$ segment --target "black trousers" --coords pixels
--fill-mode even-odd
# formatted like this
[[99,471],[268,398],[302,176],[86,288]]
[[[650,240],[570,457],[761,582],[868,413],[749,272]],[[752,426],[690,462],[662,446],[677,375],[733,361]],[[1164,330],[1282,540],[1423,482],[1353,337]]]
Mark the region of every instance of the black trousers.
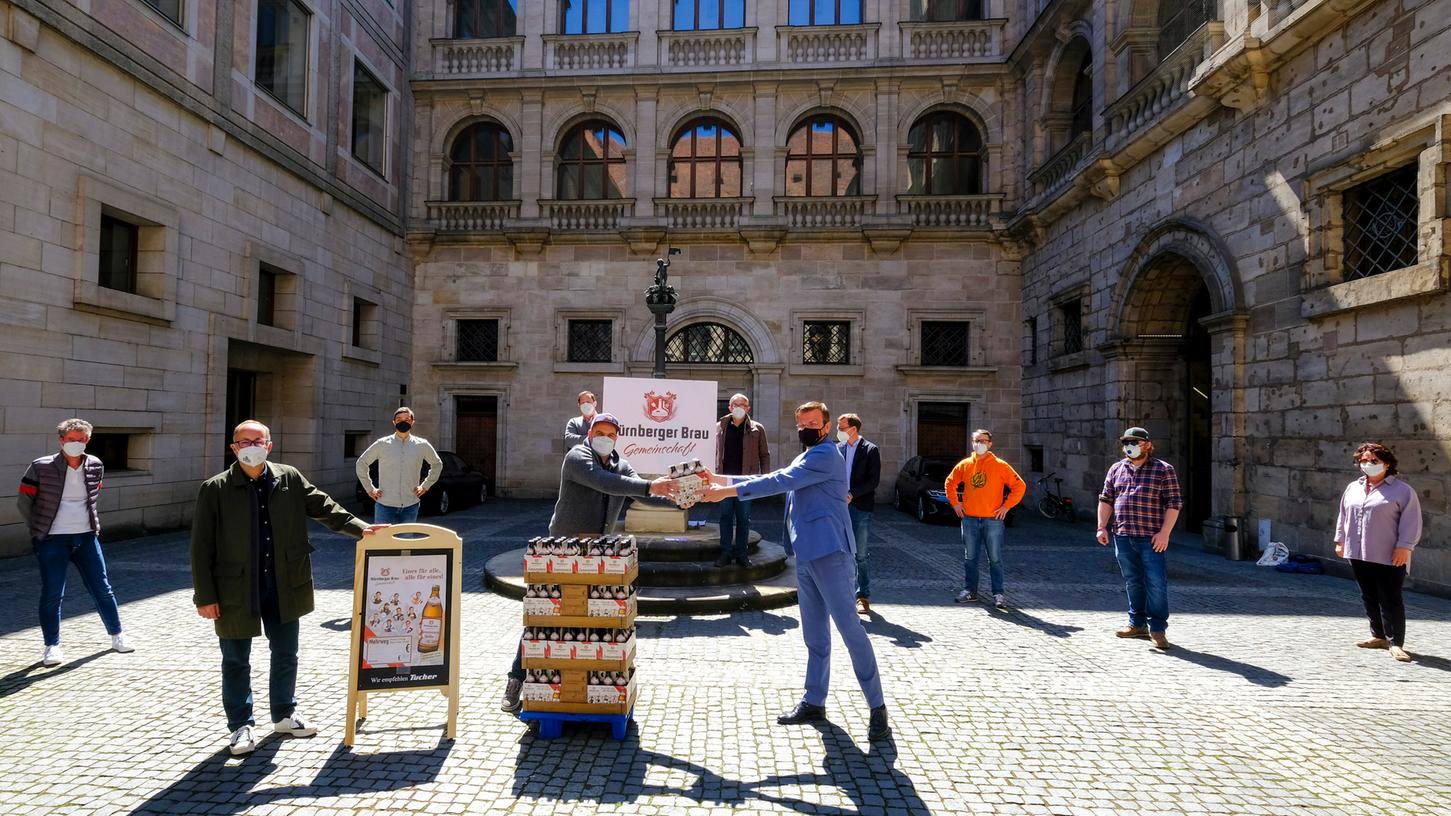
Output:
[[1397,646],[1404,646],[1405,624],[1405,611],[1402,594],[1402,589],[1407,571],[1405,566],[1396,567],[1373,562],[1351,559],[1351,565],[1360,590],[1372,634],[1378,638],[1387,639]]

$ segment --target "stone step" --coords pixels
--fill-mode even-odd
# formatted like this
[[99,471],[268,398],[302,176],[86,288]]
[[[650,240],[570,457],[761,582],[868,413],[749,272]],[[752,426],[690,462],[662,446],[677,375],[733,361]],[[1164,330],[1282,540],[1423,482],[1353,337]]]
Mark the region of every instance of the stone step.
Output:
[[[714,561],[720,550],[720,533],[717,525],[709,524],[702,528],[696,528],[683,533],[635,533],[640,552],[640,561],[666,562]],[[762,538],[759,533],[752,531],[749,537],[748,552],[753,555],[759,552]]]
[[781,573],[786,568],[786,555],[784,549],[777,545],[769,543],[761,543],[756,552],[749,556],[750,567],[733,566],[715,567],[713,553],[710,560],[692,561],[640,561],[640,586],[659,587],[698,587],[750,583],[771,578]]

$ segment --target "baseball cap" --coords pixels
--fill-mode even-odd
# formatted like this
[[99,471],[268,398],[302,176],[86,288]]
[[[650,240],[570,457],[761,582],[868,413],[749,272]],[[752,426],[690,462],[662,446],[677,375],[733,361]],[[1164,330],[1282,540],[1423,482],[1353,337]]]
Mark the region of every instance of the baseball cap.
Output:
[[1131,440],[1144,441],[1150,441],[1150,437],[1148,431],[1141,427],[1130,427],[1120,435],[1120,442],[1127,442]]
[[595,425],[602,423],[612,424],[618,429],[622,427],[621,423],[613,414],[605,413],[597,413],[593,418],[589,427],[591,431]]

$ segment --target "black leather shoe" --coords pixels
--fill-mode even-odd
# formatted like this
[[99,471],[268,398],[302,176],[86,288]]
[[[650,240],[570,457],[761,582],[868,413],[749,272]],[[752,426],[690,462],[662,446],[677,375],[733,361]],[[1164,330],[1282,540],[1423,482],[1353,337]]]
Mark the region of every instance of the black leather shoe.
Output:
[[750,562],[747,556],[737,556],[734,560],[735,565],[744,568],[750,568]]
[[870,711],[869,740],[880,740],[888,738],[892,732],[889,724],[886,706],[882,705]]
[[725,567],[731,564],[732,558],[726,555],[722,555],[715,560],[714,565],[717,567]]
[[778,724],[787,725],[799,724],[826,720],[826,712],[824,707],[803,702],[799,702],[793,711],[777,718]]

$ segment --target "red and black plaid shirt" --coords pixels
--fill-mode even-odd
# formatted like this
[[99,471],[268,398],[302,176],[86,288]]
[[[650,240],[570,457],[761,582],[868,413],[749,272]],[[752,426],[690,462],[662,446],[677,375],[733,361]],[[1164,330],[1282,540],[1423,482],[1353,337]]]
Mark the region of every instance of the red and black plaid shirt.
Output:
[[1165,510],[1182,507],[1182,499],[1174,468],[1162,460],[1150,457],[1145,464],[1136,468],[1128,459],[1122,459],[1109,468],[1099,500],[1113,507],[1111,531],[1118,536],[1152,537],[1163,525]]

